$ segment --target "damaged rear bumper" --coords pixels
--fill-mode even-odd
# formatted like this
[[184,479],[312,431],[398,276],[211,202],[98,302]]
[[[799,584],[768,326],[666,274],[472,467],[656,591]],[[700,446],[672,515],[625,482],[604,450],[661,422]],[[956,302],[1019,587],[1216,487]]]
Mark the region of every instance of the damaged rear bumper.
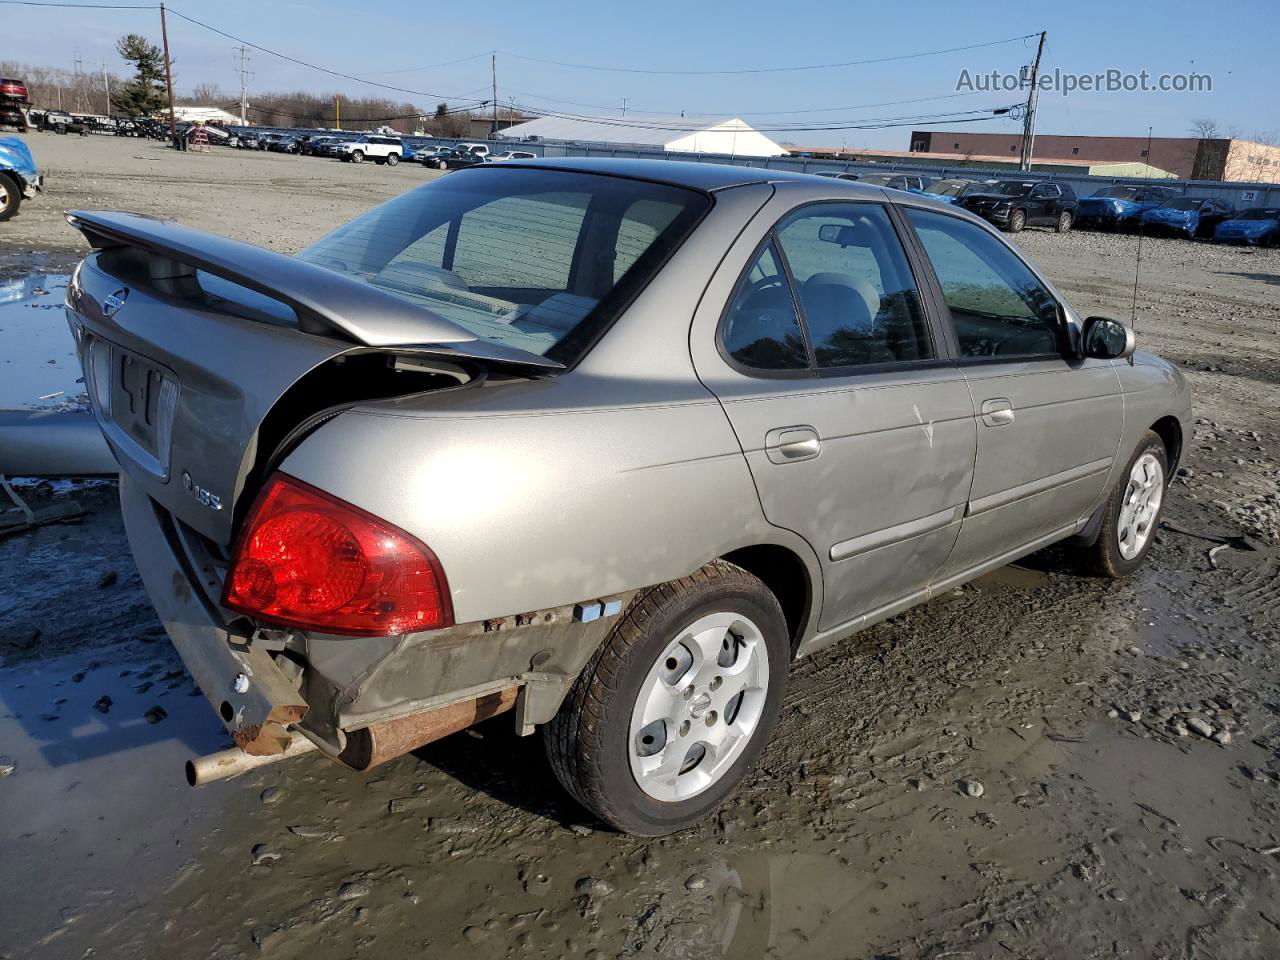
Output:
[[177,651],[199,687],[223,721],[237,746],[250,755],[264,756],[282,753],[290,741],[286,728],[301,721],[309,709],[305,701],[265,649],[223,629],[186,569],[177,531],[139,486],[122,473],[120,479],[121,507],[132,552],[149,595]]
[[121,502],[130,544],[146,589],[174,645],[199,686],[241,750],[258,757],[283,753],[289,746],[291,729],[299,731],[332,757],[362,770],[499,712],[514,709],[517,732],[527,734],[554,716],[571,684],[629,602],[631,594],[415,634],[358,638],[327,636],[287,630],[254,631],[236,628],[245,621],[231,618],[209,598],[218,595],[220,577],[191,546],[192,531],[184,528],[122,471]]

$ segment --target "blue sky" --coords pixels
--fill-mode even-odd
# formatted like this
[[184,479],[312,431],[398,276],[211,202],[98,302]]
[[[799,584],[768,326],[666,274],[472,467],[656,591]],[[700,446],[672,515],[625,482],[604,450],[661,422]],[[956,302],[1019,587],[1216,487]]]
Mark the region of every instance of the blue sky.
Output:
[[[1041,96],[1039,133],[1141,135],[1150,124],[1156,136],[1186,136],[1192,118],[1212,117],[1223,131],[1280,133],[1280,98],[1276,98],[1276,0],[1236,0],[1212,16],[1203,3],[1167,2],[1160,7],[1088,0],[1070,4],[988,1],[979,15],[960,11],[953,2],[789,4],[774,2],[533,3],[517,0],[430,4],[405,0],[278,2],[267,0],[178,0],[173,8],[255,43],[348,73],[421,92],[417,96],[386,91],[387,95],[428,105],[489,97],[489,50],[498,49],[499,98],[563,112],[619,115],[624,96],[630,111],[740,116],[761,127],[794,122],[835,123],[996,107],[1021,97],[1012,93],[954,96],[959,72],[1015,71],[1034,57],[1034,40],[1020,41],[937,56],[833,69],[732,75],[666,75],[576,69],[518,59],[515,55],[584,64],[662,70],[741,70],[888,57],[965,46],[1047,30],[1050,37],[1043,68],[1085,73],[1147,70],[1153,75],[1194,71],[1213,76],[1212,93],[1083,93]],[[137,30],[159,41],[158,15],[152,12],[7,7],[5,57],[70,69],[77,52],[88,70],[104,60],[116,71],[125,71],[114,52],[115,36]],[[239,94],[231,41],[172,17],[169,28],[180,93],[200,82],[217,82],[232,99]],[[378,89],[325,75],[254,51],[251,88],[375,94]],[[910,126],[895,129],[769,133],[775,139],[815,145],[907,149]],[[966,124],[970,130],[1012,130],[1013,120]],[[946,129],[956,125],[917,123],[921,129]],[[867,106],[937,96],[918,103]]]

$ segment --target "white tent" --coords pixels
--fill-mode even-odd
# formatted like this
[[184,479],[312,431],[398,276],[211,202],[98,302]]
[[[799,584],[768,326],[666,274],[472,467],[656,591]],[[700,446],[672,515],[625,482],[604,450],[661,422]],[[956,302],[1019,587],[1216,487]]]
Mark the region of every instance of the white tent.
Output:
[[546,116],[512,126],[501,132],[504,139],[522,139],[644,146],[676,152],[702,152],[743,156],[766,157],[787,155],[787,151],[737,118],[683,117],[628,114],[624,117],[568,117]]
[[[211,123],[221,125],[239,125],[239,118],[225,110],[216,107],[175,105],[174,110],[175,120],[182,121]],[[165,115],[168,111],[161,111],[161,115]]]

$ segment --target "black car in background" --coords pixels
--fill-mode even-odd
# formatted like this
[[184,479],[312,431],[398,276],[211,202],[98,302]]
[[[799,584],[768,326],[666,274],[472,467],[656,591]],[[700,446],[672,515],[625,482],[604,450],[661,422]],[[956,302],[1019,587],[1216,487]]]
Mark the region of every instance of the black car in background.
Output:
[[1078,198],[1070,186],[1049,182],[1029,180],[1007,180],[989,186],[982,191],[962,196],[956,200],[955,204],[985,219],[1005,231],[1015,233],[1030,225],[1050,225],[1059,233],[1069,231],[1074,221]]
[[462,147],[458,147],[437,157],[433,165],[440,169],[458,169],[480,164],[486,162],[484,156]]
[[69,134],[76,134],[87,137],[88,131],[83,122],[75,118],[68,112],[61,110],[46,110],[40,125],[41,130],[62,135]]

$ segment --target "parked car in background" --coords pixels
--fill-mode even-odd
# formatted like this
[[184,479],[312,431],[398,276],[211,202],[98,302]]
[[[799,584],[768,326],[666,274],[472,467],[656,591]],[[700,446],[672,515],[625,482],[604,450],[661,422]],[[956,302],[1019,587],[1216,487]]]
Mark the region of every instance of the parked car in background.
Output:
[[[602,821],[632,834],[666,835],[708,816],[752,767],[780,716],[791,662],[1047,545],[1065,540],[1083,568],[1113,578],[1137,571],[1153,546],[1169,487],[1193,428],[1188,384],[1175,364],[1135,351],[1134,332],[1113,318],[1082,318],[1017,248],[975,217],[920,196],[775,170],[675,161],[564,159],[477,165],[394,197],[292,257],[139,215],[72,212],[68,217],[94,247],[68,285],[67,308],[95,412],[120,466],[122,513],[141,578],[197,685],[246,754],[282,754],[302,731],[336,761],[363,770],[505,710],[520,735],[542,730],[551,768],[570,794]],[[189,300],[167,281],[176,269],[192,279]],[[118,399],[150,388],[157,399],[134,406]],[[216,278],[218,311],[201,293]],[[102,309],[125,286],[124,307]]]
[[296,137],[284,135],[269,142],[267,148],[270,152],[279,152],[289,154],[299,154],[300,150],[300,142]]
[[259,149],[259,134],[251,131],[245,131],[237,134],[237,146],[241,149]]
[[299,145],[301,154],[309,156],[324,156],[329,146],[340,142],[338,138],[326,136],[312,136],[302,140]]
[[923,192],[934,179],[926,176],[911,174],[866,173],[857,175],[858,182],[869,185],[914,192]]
[[87,136],[87,129],[82,121],[77,120],[68,112],[61,110],[46,110],[41,121],[40,130],[62,134],[75,134],[83,136]]
[[509,150],[493,155],[487,156],[487,162],[493,163],[514,160],[536,159],[536,154],[527,151]]
[[1028,225],[1051,225],[1058,232],[1067,232],[1073,225],[1078,198],[1070,186],[1031,180],[1006,180],[985,186],[978,192],[967,192],[954,203],[1009,232],[1018,232]]
[[1280,207],[1252,209],[1237,213],[1232,218],[1218,223],[1213,232],[1213,240],[1220,242],[1274,247],[1280,245]]
[[27,132],[30,124],[27,116],[28,104],[28,90],[24,81],[10,78],[0,78],[0,126],[12,126],[22,133]]
[[1098,190],[1089,197],[1081,198],[1077,206],[1075,222],[1076,227],[1099,229],[1133,229],[1142,213],[1180,195],[1178,190],[1172,187],[1143,185],[1113,185]]
[[859,174],[846,171],[830,170],[814,171],[815,175],[829,178],[856,181],[860,179]]
[[427,145],[415,151],[412,156],[412,160],[427,166],[434,166],[433,161],[437,158],[452,151],[452,148],[447,146],[433,145]]
[[23,200],[33,198],[35,193],[43,188],[43,176],[39,173],[29,147],[23,138],[11,137],[0,137],[0,221],[8,220],[17,215]]
[[426,165],[441,169],[459,169],[486,163],[487,157],[468,150],[462,144],[428,161]]
[[981,192],[988,186],[998,181],[991,180],[977,180],[965,178],[947,178],[934,181],[925,188],[923,192],[926,196],[948,203],[954,204],[961,198],[967,195]]
[[1182,237],[1187,239],[1210,238],[1219,224],[1232,218],[1235,213],[1234,205],[1224,200],[1208,198],[1177,197],[1143,212],[1139,219],[1140,229],[1152,235]]
[[491,152],[489,146],[483,143],[471,143],[463,142],[456,146],[479,156],[487,158]]
[[258,135],[256,142],[257,149],[264,151],[270,150],[274,144],[284,139],[286,135],[278,133],[263,133]]
[[396,165],[403,157],[405,148],[402,141],[398,138],[381,135],[362,135],[358,139],[340,144],[336,149],[335,155],[344,162],[362,163],[365,159],[370,159],[379,164]]

